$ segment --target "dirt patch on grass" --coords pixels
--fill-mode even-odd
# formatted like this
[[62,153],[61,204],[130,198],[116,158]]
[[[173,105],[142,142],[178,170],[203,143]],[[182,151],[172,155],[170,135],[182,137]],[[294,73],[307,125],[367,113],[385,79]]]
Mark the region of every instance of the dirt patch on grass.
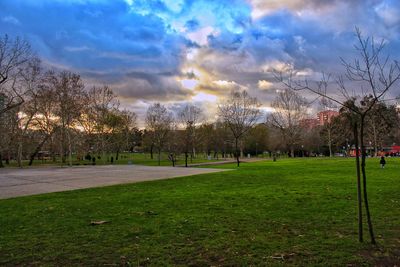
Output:
[[380,267],[391,267],[400,266],[400,249],[383,249],[375,248],[377,249],[372,249],[365,251],[361,252],[362,257],[368,260],[373,266]]

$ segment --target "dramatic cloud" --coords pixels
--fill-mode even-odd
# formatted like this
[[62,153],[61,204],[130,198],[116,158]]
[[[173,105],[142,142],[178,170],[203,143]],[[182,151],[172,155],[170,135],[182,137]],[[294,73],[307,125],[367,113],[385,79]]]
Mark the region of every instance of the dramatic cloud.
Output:
[[[43,61],[50,68],[67,69],[81,74],[89,85],[106,83],[111,85],[120,97],[123,105],[141,114],[150,103],[158,101],[175,108],[189,101],[200,103],[210,109],[232,90],[245,89],[262,101],[266,110],[282,85],[277,84],[271,73],[272,69],[297,69],[299,74],[317,77],[323,72],[339,73],[343,70],[339,58],[352,59],[356,55],[353,46],[355,42],[354,27],[359,27],[365,35],[373,35],[377,39],[384,38],[387,43],[386,50],[396,59],[400,59],[400,2],[396,0],[310,0],[219,0],[117,0],[113,1],[99,0],[4,0],[0,2],[0,25],[2,34],[17,35],[27,38]],[[400,91],[397,87],[391,94],[396,97]]]

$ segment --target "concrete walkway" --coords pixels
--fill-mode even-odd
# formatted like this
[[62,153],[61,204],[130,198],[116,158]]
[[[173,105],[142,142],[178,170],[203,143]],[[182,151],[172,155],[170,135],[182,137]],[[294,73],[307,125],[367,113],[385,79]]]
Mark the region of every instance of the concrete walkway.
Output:
[[135,165],[109,165],[105,166],[88,166],[66,167],[62,168],[58,167],[54,167],[21,169],[12,168],[8,169],[0,169],[0,199],[45,193],[73,190],[78,189],[137,182],[163,179],[215,172],[228,171],[224,169],[192,168],[154,167]]

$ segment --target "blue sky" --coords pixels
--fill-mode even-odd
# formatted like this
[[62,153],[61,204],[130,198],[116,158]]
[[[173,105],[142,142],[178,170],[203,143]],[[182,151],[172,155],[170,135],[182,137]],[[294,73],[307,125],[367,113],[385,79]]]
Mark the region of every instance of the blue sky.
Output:
[[[83,0],[0,0],[0,33],[23,36],[31,42],[32,46],[48,68],[67,69],[81,74],[89,85],[106,83],[110,85],[120,97],[122,104],[140,114],[148,104],[157,101],[170,105],[179,105],[188,101],[198,102],[210,108],[233,89],[247,89],[268,107],[279,86],[268,71],[272,68],[289,66],[306,74],[317,75],[323,71],[336,73],[342,70],[339,57],[350,59],[354,57],[354,26],[359,27],[365,35],[374,35],[376,39],[384,38],[387,42],[387,50],[396,59],[400,59],[400,1],[391,0],[239,0]],[[400,91],[397,87],[392,95],[399,95]]]

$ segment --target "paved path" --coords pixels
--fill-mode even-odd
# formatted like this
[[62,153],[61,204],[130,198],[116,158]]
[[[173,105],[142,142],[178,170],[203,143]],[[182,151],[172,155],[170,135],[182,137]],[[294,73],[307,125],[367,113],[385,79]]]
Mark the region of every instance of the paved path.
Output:
[[154,167],[135,165],[109,165],[107,166],[93,166],[71,167],[55,167],[20,169],[13,168],[7,169],[0,169],[0,199],[29,195],[72,190],[78,189],[136,182],[171,178],[206,173],[213,173],[227,170],[226,169],[191,168]]

